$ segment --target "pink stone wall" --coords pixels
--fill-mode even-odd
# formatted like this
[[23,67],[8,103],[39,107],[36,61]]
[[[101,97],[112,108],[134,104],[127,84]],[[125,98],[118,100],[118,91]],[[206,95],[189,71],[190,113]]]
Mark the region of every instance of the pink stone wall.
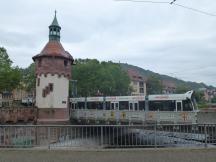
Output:
[[48,124],[59,123],[57,124],[64,122],[69,122],[69,112],[67,108],[66,109],[64,108],[38,108],[38,119],[37,123],[40,124]]
[[[63,75],[69,79],[71,78],[71,67],[72,61],[70,60],[57,57],[40,57],[42,58],[37,58],[35,62],[36,64],[36,77],[37,75],[46,74],[53,74]],[[67,66],[65,66],[64,61],[67,61]],[[40,60],[40,64],[39,62]]]

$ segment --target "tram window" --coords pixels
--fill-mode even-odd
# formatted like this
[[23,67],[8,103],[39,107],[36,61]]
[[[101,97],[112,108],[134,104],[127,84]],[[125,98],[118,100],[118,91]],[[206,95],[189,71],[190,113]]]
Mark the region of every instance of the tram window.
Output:
[[175,106],[176,108],[175,104],[176,106],[175,101],[176,100],[171,100],[167,101],[163,101],[163,109],[159,111],[175,111]]
[[134,108],[136,112],[138,109],[138,103],[134,103]]
[[128,110],[129,108],[129,106],[128,101],[120,101],[119,104],[119,110]]
[[94,102],[87,102],[87,109],[96,109],[96,106]]
[[103,102],[88,102],[87,105],[87,109],[95,109],[102,110],[103,108]]
[[114,110],[115,109],[115,105],[114,104],[116,103],[111,103],[111,110]]
[[85,102],[78,102],[78,109],[85,109]]
[[139,110],[145,110],[145,101],[139,101]]
[[133,111],[133,103],[130,103],[130,111]]
[[72,109],[76,109],[76,105],[78,105],[76,103],[72,103]]
[[174,111],[176,106],[175,107],[175,102],[174,100],[170,100],[168,101],[149,101],[149,110],[152,111]]
[[119,108],[119,103],[115,103],[115,109],[118,110]]
[[181,111],[181,102],[177,102],[177,111]]
[[110,110],[110,102],[106,102],[106,110]]
[[149,110],[152,111],[157,111],[161,109],[162,108],[162,104],[161,101],[149,101]]
[[103,102],[96,102],[96,108],[99,110],[103,110]]
[[188,98],[188,100],[183,100],[183,111],[192,111],[193,109],[193,107],[191,102]]

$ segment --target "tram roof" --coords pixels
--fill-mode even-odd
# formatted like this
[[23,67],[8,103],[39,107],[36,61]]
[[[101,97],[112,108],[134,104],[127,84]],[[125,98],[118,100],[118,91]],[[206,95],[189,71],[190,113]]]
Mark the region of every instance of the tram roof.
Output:
[[189,91],[183,94],[169,94],[155,95],[149,95],[148,98],[150,100],[182,100],[191,99],[193,92],[194,91]]
[[[83,102],[87,101],[88,102],[103,102],[104,100],[109,101],[115,102],[116,101],[130,101],[145,100],[145,96],[107,96],[105,97],[86,97],[74,98],[70,98],[70,101],[75,102]],[[189,91],[184,94],[168,94],[154,95],[150,95],[148,96],[148,100],[180,100],[191,99],[191,97],[193,93],[193,91]]]

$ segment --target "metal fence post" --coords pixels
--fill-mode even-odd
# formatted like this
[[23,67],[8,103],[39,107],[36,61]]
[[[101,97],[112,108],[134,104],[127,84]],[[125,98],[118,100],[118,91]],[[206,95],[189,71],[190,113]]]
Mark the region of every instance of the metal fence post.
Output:
[[154,147],[157,148],[157,123],[155,123],[154,128]]
[[205,148],[209,147],[207,145],[207,127],[205,123],[204,127],[205,139]]
[[103,126],[101,126],[101,146],[103,146]]
[[50,144],[51,140],[50,137],[51,139],[50,134],[50,127],[48,127],[48,148],[50,151]]

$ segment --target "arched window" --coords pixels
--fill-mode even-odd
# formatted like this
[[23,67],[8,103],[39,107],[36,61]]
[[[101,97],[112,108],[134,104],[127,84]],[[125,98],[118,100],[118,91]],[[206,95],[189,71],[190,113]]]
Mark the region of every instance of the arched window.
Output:
[[68,63],[68,61],[66,60],[64,60],[64,66],[67,67]]

